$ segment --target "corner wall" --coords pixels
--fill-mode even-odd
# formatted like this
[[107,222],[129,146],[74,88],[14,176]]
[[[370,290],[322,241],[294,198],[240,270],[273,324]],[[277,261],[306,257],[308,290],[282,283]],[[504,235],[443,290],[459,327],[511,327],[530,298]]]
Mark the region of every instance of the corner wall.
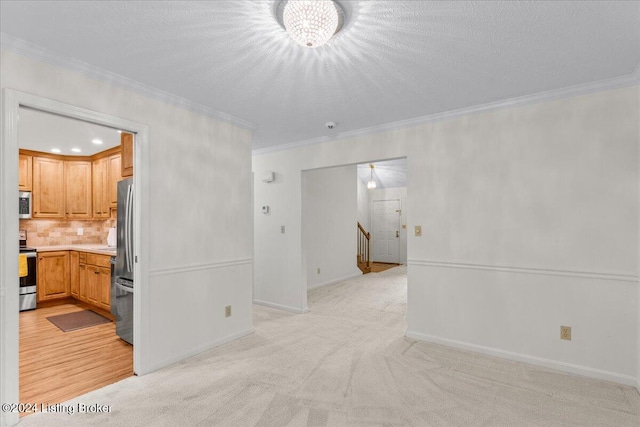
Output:
[[[256,186],[256,204],[266,196],[287,205],[277,221],[287,225],[290,235],[276,241],[263,238],[260,222],[256,222],[255,292],[268,302],[305,308],[301,254],[301,170],[407,156],[409,165],[408,206],[408,231],[421,224],[423,237],[408,236],[408,336],[433,341],[634,385],[638,374],[638,211],[639,88],[635,86],[436,121],[416,127],[346,139],[254,156],[253,168],[256,174],[273,169],[282,175],[283,183],[266,191]],[[559,340],[560,325],[572,326],[573,341]]]
[[357,186],[356,165],[306,171],[302,172],[302,194],[303,268],[306,273],[307,287],[312,288],[325,285],[363,274],[358,270],[356,261],[357,249],[356,241],[357,231]]
[[[149,125],[149,210],[146,214],[149,237],[148,293],[146,326],[143,350],[140,361],[141,374],[163,367],[218,344],[251,331],[252,248],[251,189],[251,132],[247,130],[135,93],[101,80],[95,80],[80,72],[42,62],[2,49],[1,54],[1,88],[9,88]],[[224,315],[224,305],[233,305],[233,317],[227,319]]]

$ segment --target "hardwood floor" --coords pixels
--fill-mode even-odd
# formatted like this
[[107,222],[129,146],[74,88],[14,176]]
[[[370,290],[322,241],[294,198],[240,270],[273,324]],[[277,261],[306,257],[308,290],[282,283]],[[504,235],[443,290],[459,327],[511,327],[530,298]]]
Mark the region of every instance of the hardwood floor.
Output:
[[64,333],[45,318],[48,317],[83,310],[82,306],[71,303],[65,303],[60,305],[46,307],[20,313],[19,388],[20,402],[56,404],[105,386],[133,375],[133,347],[118,338],[115,332],[115,323],[112,322]]

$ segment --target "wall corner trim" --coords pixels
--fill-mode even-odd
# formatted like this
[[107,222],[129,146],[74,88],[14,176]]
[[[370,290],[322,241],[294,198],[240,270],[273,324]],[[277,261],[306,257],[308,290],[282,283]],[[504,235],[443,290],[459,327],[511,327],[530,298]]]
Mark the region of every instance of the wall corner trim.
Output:
[[543,358],[531,355],[517,353],[495,348],[444,338],[407,330],[405,336],[412,339],[446,346],[482,354],[543,367],[581,376],[618,383],[637,388],[640,384],[640,380],[632,376],[617,373],[555,360]]
[[294,313],[299,314],[303,314],[309,311],[308,307],[301,308],[285,305],[259,300],[254,299],[253,304],[261,305],[264,306],[277,309]]
[[54,52],[48,49],[13,36],[0,32],[1,47],[18,54],[32,59],[74,71],[93,79],[103,81],[113,85],[168,104],[205,116],[226,122],[252,131],[256,129],[256,125],[251,122],[214,109],[209,107],[145,84],[113,72],[95,66],[86,62]]
[[287,143],[279,145],[256,149],[251,152],[253,156],[261,155],[325,142],[342,140],[361,136],[420,126],[439,121],[508,108],[530,105],[578,96],[640,84],[640,65],[631,73],[613,78],[590,82],[501,100],[473,106],[456,109],[404,120],[338,133],[331,137],[325,136]]
[[207,343],[192,350],[164,360],[150,366],[143,374],[147,374],[158,370],[184,360],[188,358],[227,343],[249,335],[253,333],[253,328],[249,328],[233,334],[228,335],[217,340]]
[[349,275],[340,278],[334,279],[324,282],[310,286],[306,289],[310,290],[313,289],[330,285],[362,276],[362,272],[358,271],[359,272]]

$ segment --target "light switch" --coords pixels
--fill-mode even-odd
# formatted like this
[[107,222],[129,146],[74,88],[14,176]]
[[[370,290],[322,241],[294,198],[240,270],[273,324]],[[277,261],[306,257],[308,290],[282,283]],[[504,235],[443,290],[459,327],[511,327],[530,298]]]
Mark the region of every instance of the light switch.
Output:
[[422,230],[420,225],[416,225],[415,228],[415,236],[418,237],[422,236]]

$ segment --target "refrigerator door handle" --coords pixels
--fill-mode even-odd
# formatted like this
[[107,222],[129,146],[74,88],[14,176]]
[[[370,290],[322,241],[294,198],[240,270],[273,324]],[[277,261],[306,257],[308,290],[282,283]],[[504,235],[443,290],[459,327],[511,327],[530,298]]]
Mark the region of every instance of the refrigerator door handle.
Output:
[[133,207],[134,199],[133,201],[134,191],[134,187],[132,183],[131,188],[129,206],[130,206],[130,210],[128,218],[129,222],[129,226],[128,230],[129,234],[129,249],[128,253],[130,261],[130,272],[133,273],[134,264],[133,243]]
[[134,293],[134,289],[130,287],[121,285],[122,284],[116,283],[116,287],[120,290],[129,293]]
[[130,258],[130,235],[129,231],[130,215],[131,208],[130,204],[131,196],[131,186],[127,186],[127,194],[125,204],[125,228],[124,232],[125,244],[125,262],[127,271],[131,271]]

